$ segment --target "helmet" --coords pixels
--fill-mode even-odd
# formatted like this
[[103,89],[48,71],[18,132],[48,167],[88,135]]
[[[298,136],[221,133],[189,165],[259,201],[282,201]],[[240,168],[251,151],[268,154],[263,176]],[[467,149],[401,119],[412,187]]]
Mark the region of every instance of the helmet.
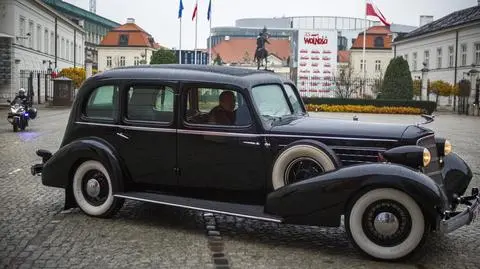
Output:
[[20,88],[18,93],[20,96],[24,96],[26,92],[24,88]]

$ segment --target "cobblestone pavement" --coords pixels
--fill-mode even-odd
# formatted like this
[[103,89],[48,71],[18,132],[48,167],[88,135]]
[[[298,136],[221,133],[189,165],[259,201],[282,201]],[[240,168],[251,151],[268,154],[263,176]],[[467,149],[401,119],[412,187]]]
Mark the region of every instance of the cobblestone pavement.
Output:
[[[120,212],[112,219],[99,219],[86,216],[76,209],[62,213],[63,193],[60,189],[48,188],[42,185],[38,177],[30,176],[29,165],[38,160],[33,151],[43,148],[53,151],[57,150],[62,138],[69,111],[64,109],[44,109],[39,112],[39,118],[32,121],[26,132],[14,134],[6,120],[0,126],[0,268],[233,268],[449,268],[480,268],[479,253],[480,224],[476,223],[444,236],[434,236],[429,239],[425,247],[418,255],[399,263],[376,262],[362,255],[349,244],[343,228],[320,228],[275,224],[221,215],[204,214],[200,212],[128,201]],[[470,186],[480,186],[480,146],[475,139],[480,132],[480,118],[445,115],[438,116],[435,122],[429,126],[452,141],[456,152],[460,153],[472,167],[476,177]],[[416,116],[369,115],[359,114],[359,121],[405,122],[416,122],[421,119]],[[353,114],[334,114],[322,113],[311,116],[331,117],[351,119]],[[7,112],[0,109],[0,117]]]

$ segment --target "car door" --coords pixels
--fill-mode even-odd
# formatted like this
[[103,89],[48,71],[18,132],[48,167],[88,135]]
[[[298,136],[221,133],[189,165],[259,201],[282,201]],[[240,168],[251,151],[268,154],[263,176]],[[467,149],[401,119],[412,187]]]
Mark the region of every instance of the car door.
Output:
[[[214,84],[187,84],[182,87],[181,96],[181,104],[179,113],[178,146],[178,163],[180,171],[179,184],[186,187],[242,191],[263,191],[265,186],[265,172],[263,144],[262,137],[258,134],[252,114],[252,106],[247,103],[246,96],[242,90]],[[218,112],[219,95],[230,91],[234,94],[235,103],[235,120],[233,124],[227,125],[220,122],[220,116],[216,119],[209,112],[213,110]]]
[[176,166],[177,162],[176,147],[176,115],[175,111],[177,87],[175,83],[147,82],[136,82],[125,85],[122,92],[122,101],[123,105],[121,107],[122,123],[117,129],[116,134],[120,152],[123,159],[134,182],[139,183],[149,184],[153,186],[162,185],[177,185]]

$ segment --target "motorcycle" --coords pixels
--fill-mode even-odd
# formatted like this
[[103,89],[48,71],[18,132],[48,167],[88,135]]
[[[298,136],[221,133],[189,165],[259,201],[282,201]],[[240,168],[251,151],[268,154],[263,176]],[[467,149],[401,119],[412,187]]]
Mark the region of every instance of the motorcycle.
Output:
[[28,125],[28,121],[31,119],[35,119],[37,115],[37,109],[33,108],[26,109],[24,104],[21,103],[21,101],[14,100],[14,101],[7,100],[8,103],[10,103],[10,112],[8,113],[7,120],[12,124],[14,132],[18,132],[18,130],[24,131],[25,129]]

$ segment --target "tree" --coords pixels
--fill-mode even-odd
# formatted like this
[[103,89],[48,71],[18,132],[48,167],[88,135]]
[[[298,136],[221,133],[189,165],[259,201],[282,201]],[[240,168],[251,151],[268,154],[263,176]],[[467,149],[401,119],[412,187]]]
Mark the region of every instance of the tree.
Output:
[[248,52],[249,51],[245,51],[243,59],[244,63],[250,63],[250,56]]
[[216,65],[223,65],[223,61],[220,55],[221,54],[217,54],[214,60],[213,59],[213,64]]
[[438,103],[439,96],[449,96],[453,94],[453,91],[454,89],[451,84],[441,80],[435,80],[437,81],[433,81],[430,86],[430,92],[436,94],[436,101],[437,105]]
[[352,97],[353,94],[357,92],[358,88],[359,84],[358,86],[354,81],[353,76],[354,70],[350,63],[347,65],[341,66],[339,72],[338,76],[336,75],[334,76],[335,88],[335,93],[338,98],[348,98]]
[[173,64],[178,63],[178,58],[172,50],[161,48],[153,53],[150,60],[150,64]]
[[381,98],[386,99],[402,99],[411,100],[413,97],[413,83],[410,70],[409,69],[408,62],[402,57],[394,57],[390,62],[385,73],[384,81],[383,82]]
[[86,74],[85,69],[77,67],[69,67],[71,68],[66,68],[62,69],[59,73],[59,76],[63,76],[72,79],[74,88],[79,88],[86,78]]

